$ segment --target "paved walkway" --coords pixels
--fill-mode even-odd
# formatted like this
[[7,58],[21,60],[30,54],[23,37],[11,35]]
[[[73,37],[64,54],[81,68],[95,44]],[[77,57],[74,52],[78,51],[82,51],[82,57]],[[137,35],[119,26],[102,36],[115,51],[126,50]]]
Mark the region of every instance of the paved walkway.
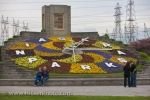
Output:
[[138,86],[135,88],[125,88],[122,86],[47,86],[38,87],[32,86],[0,86],[0,93],[4,93],[15,94],[22,95],[20,94],[29,95],[79,95],[96,96],[150,96],[150,85],[141,85],[143,86]]

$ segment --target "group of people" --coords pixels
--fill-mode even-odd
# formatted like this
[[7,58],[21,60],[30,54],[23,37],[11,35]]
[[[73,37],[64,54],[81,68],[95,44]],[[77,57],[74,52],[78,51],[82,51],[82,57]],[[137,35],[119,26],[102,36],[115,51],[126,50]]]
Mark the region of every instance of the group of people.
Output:
[[134,62],[130,61],[128,62],[127,62],[123,69],[124,73],[124,87],[128,86],[129,87],[136,87],[136,71],[137,73],[136,64]]
[[39,69],[36,74],[35,78],[35,82],[34,82],[36,86],[40,86],[44,85],[47,81],[49,77],[49,71],[48,71],[46,66],[42,68],[39,68]]

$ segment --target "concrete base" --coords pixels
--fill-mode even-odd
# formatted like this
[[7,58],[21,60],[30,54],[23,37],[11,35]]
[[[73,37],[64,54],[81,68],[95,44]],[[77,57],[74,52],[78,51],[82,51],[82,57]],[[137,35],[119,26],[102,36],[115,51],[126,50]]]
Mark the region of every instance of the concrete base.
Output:
[[[116,86],[123,85],[123,79],[121,78],[68,78],[66,79],[49,79],[47,83],[44,85],[49,86]],[[0,86],[33,86],[34,84],[34,80],[32,79],[0,79]],[[137,79],[137,85],[150,85],[150,78],[144,79],[142,78],[140,79],[141,78]]]

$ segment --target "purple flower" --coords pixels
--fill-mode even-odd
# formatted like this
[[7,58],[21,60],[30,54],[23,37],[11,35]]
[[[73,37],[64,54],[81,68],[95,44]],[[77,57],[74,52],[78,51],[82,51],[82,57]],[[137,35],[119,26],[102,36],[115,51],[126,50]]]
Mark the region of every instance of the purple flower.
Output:
[[46,48],[40,45],[36,47],[35,50],[42,51],[42,52],[55,53],[61,53],[63,51],[59,50],[55,50]]
[[[123,66],[119,64],[108,60],[104,60],[104,61],[96,64],[99,66],[104,70],[109,73],[120,72],[123,70]],[[112,66],[110,67],[106,65],[109,64],[111,65],[110,63],[113,63],[111,64],[115,66]],[[107,63],[108,64],[106,64],[106,63]]]
[[40,41],[42,42],[38,41],[41,39],[39,38],[37,39],[28,39],[24,41],[26,42],[30,42],[38,44],[41,44],[52,41],[48,39],[46,38],[42,38],[47,41]]
[[98,54],[102,56],[107,59],[109,59],[113,56],[111,54],[98,50],[86,50],[82,52],[90,52]]

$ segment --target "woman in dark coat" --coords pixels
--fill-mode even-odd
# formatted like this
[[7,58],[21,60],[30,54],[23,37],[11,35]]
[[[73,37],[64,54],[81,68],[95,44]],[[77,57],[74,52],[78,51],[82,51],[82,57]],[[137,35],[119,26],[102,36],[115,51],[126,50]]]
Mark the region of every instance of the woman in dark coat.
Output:
[[130,62],[127,62],[123,69],[124,73],[124,87],[128,86],[127,85],[127,83],[129,88],[131,86],[130,77]]
[[132,87],[136,87],[136,74],[137,70],[136,69],[136,65],[132,62],[130,66],[130,70],[131,78],[131,85]]

